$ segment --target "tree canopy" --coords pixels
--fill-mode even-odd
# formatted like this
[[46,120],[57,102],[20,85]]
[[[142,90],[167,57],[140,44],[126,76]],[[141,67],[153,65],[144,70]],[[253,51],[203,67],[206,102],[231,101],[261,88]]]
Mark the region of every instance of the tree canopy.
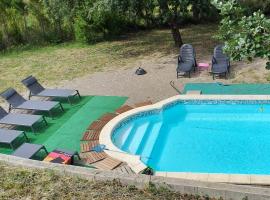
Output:
[[[170,28],[175,45],[178,47],[183,43],[180,30],[184,24],[193,23],[202,23],[219,20],[221,17],[218,39],[225,42],[225,49],[234,60],[241,60],[246,59],[251,60],[256,57],[267,58],[270,60],[270,24],[269,20],[266,16],[270,14],[270,0],[159,0],[50,0],[0,0],[0,51],[20,45],[37,44],[59,43],[67,41],[78,41],[88,43],[114,38],[131,31],[164,27]],[[270,61],[266,64],[270,69]]]
[[216,10],[211,4],[210,0],[116,0],[0,0],[0,50],[12,47],[18,45],[48,43],[58,43],[73,40],[87,42],[95,42],[100,40],[113,38],[130,31],[136,31],[140,29],[147,29],[159,27],[170,27],[172,31],[172,35],[176,45],[180,46],[182,42],[179,28],[186,23],[199,23],[202,21],[208,21],[214,18],[217,19]]

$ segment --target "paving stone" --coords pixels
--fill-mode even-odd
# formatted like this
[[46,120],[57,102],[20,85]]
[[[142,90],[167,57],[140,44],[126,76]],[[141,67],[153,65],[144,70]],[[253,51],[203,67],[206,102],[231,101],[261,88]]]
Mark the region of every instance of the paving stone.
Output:
[[133,109],[134,108],[128,105],[125,105],[121,107],[116,110],[115,112],[119,114],[126,112]]
[[81,140],[82,141],[90,141],[97,140],[99,139],[100,131],[98,130],[87,130],[83,135],[83,136]]
[[101,121],[103,121],[108,122],[117,116],[117,114],[115,113],[107,113],[105,114],[98,119]]
[[137,103],[133,104],[136,106],[134,107],[140,107],[154,104],[151,102],[153,101],[148,100],[148,101]]

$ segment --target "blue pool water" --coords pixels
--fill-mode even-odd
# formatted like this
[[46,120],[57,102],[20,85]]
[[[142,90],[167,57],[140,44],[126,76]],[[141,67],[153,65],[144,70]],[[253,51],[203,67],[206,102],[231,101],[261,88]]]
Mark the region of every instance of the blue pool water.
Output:
[[192,103],[179,103],[155,113],[145,114],[129,120],[114,130],[112,137],[114,144],[124,151],[132,154],[141,155],[141,160],[147,165],[157,171],[180,172],[216,173],[247,174],[270,174],[270,106],[268,103],[262,104],[247,103],[243,104],[227,103],[210,104],[204,102],[197,104]]

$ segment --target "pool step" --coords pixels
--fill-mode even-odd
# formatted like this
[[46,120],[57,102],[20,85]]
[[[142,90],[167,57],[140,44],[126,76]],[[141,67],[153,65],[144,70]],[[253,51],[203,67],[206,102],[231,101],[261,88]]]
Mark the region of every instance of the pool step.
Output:
[[128,126],[123,129],[120,136],[116,138],[118,139],[113,141],[115,145],[119,147],[123,147],[128,138],[130,134],[130,133],[135,125],[134,123],[130,123]]
[[162,126],[162,122],[158,122],[158,123],[153,124],[152,129],[151,131],[147,132],[147,134],[145,134],[145,138],[143,139],[143,143],[141,143],[141,145],[139,149],[137,150],[137,154],[141,155],[141,159],[146,162],[147,162],[147,160],[151,154],[158,136],[160,132],[160,130]]
[[141,155],[142,150],[144,149],[145,145],[148,140],[148,139],[150,136],[153,128],[155,124],[155,123],[152,122],[148,127],[144,134],[144,135],[141,142],[136,151],[136,155]]
[[123,149],[130,153],[135,154],[139,146],[142,141],[146,131],[150,123],[149,122],[145,122],[141,124],[133,128],[134,129],[130,132],[129,136],[126,141],[124,147],[123,145]]

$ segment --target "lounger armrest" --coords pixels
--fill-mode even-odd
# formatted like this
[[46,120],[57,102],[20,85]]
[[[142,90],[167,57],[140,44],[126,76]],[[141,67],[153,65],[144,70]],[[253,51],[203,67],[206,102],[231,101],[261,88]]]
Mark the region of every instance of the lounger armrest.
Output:
[[178,57],[178,63],[184,62],[183,61],[183,60],[180,54]]
[[227,58],[227,64],[229,68],[230,66],[230,58]]
[[212,64],[217,64],[217,61],[215,57],[213,55],[212,60]]

